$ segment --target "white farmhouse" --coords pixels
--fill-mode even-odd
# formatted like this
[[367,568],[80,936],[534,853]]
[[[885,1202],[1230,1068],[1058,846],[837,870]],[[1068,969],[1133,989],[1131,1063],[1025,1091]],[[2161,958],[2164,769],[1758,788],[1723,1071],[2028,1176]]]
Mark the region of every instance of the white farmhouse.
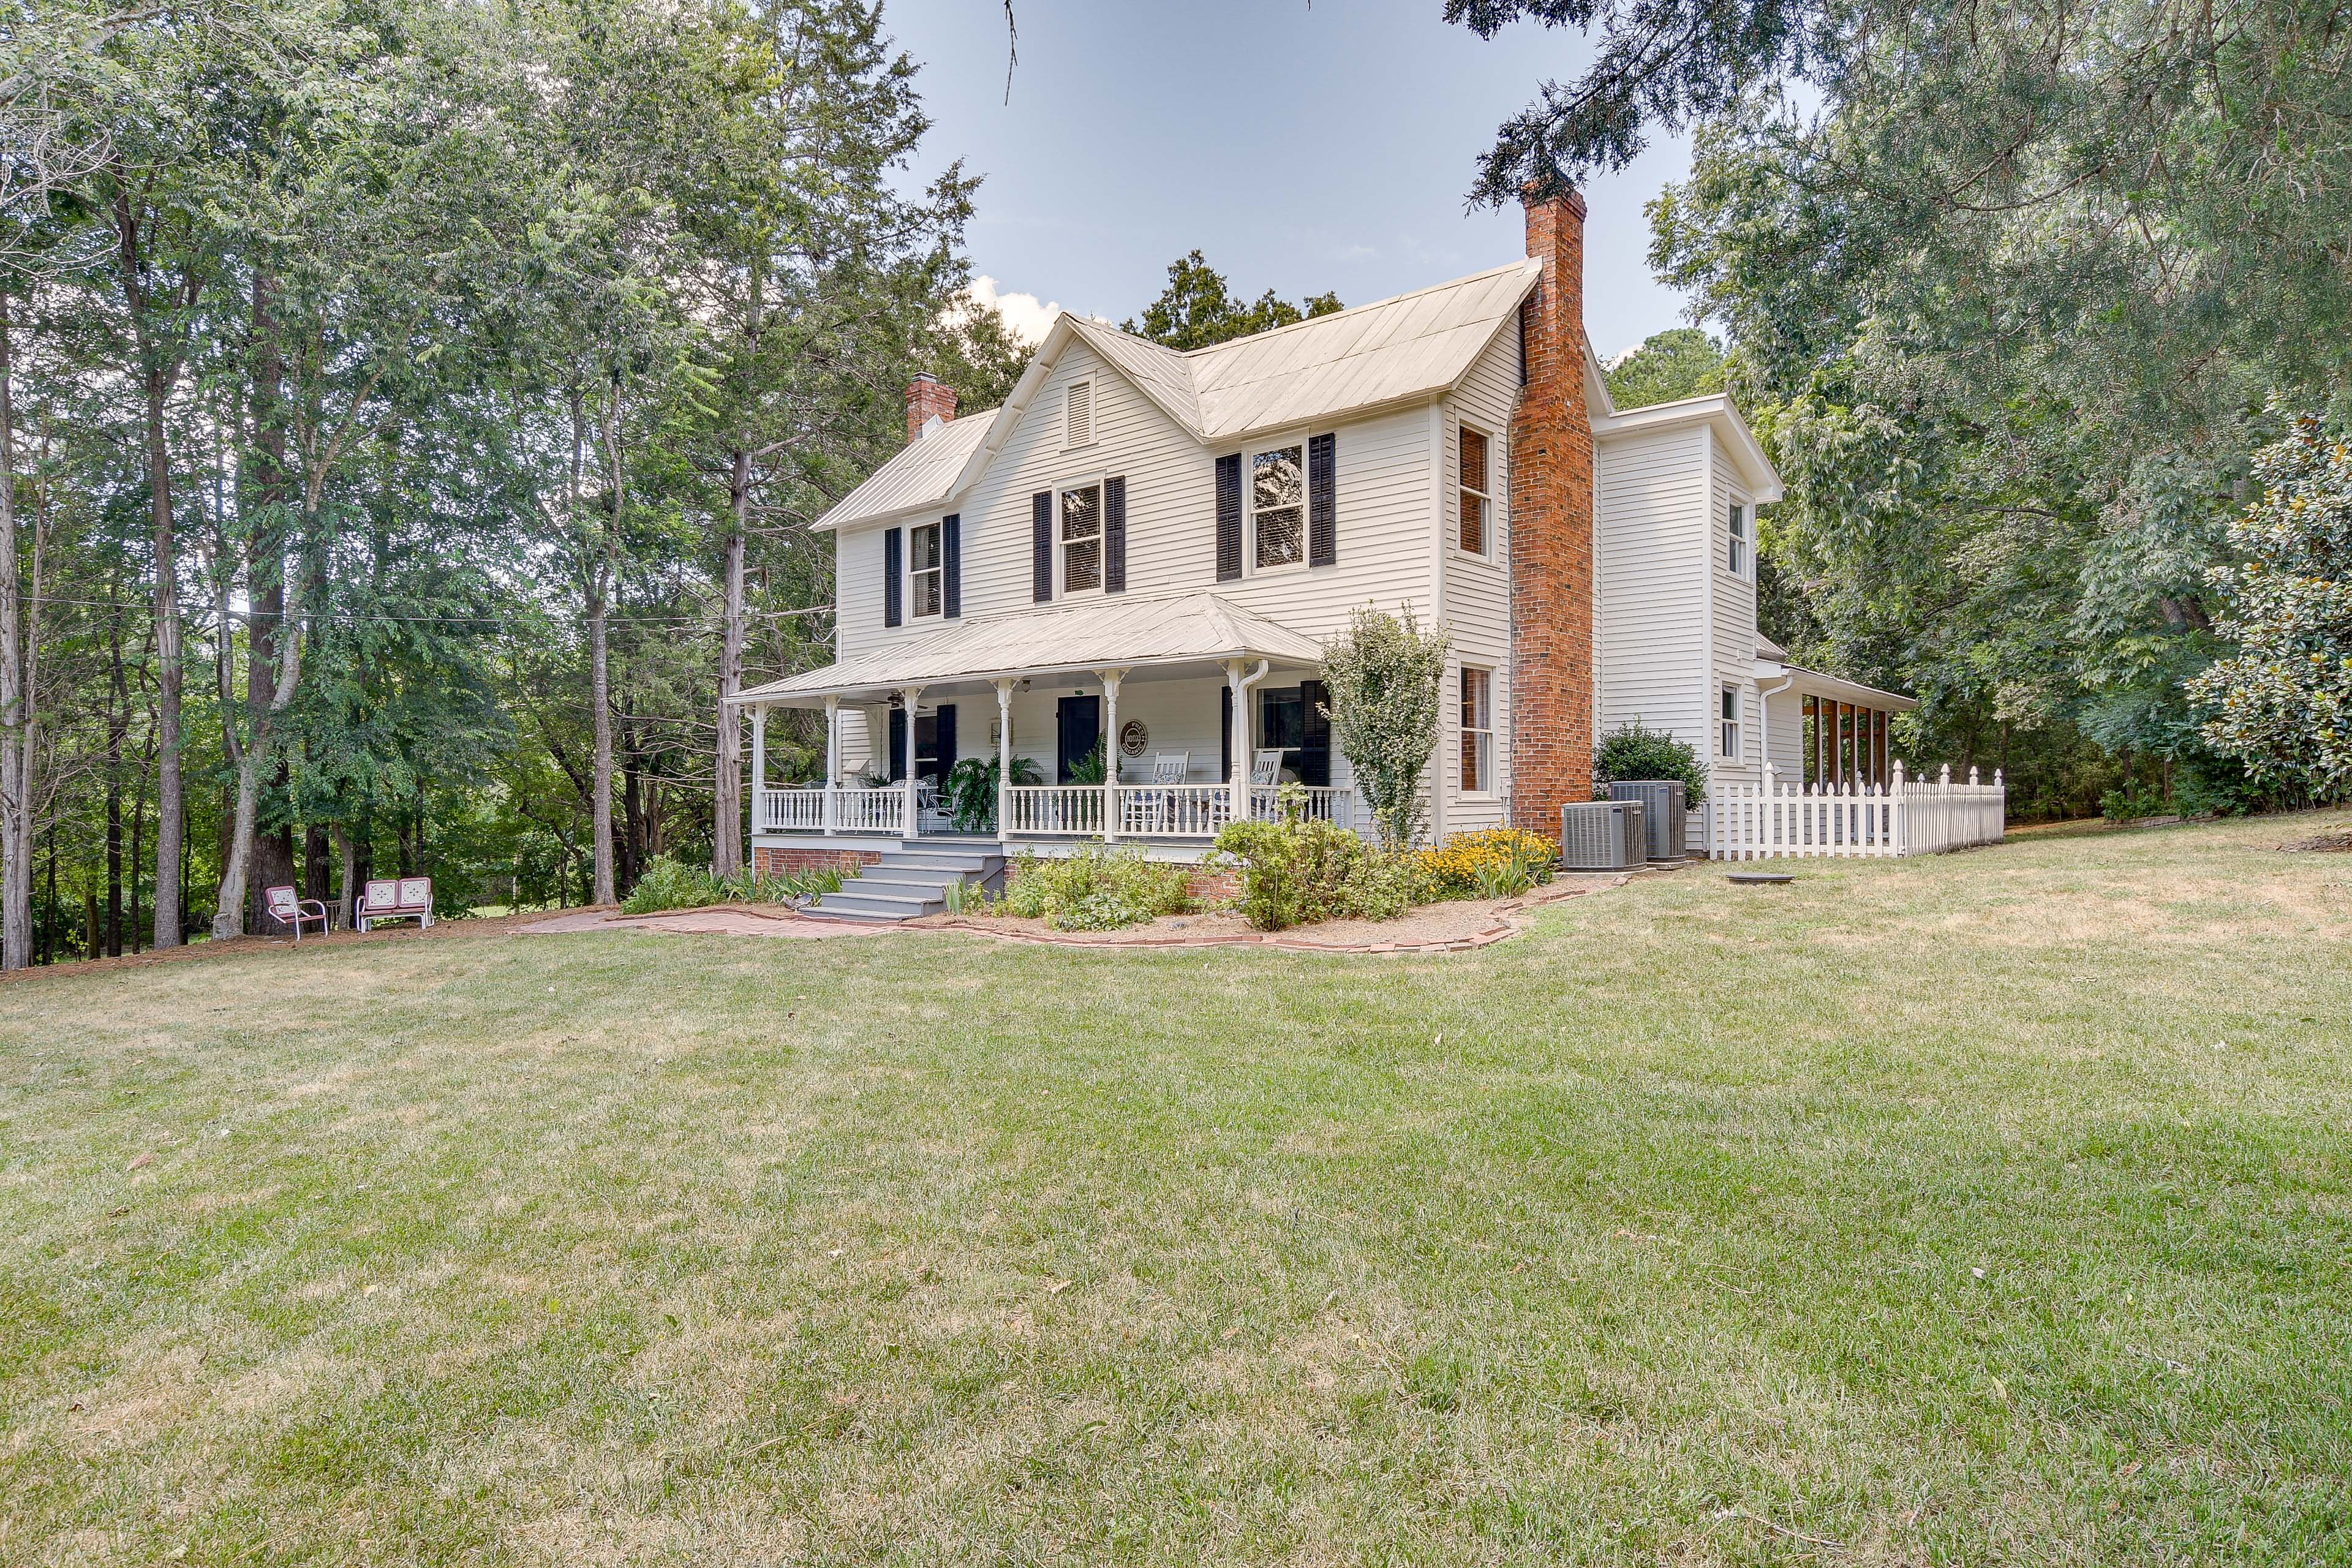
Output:
[[[1595,740],[1635,720],[1689,741],[1719,783],[1756,784],[1768,755],[1786,779],[1879,778],[1886,769],[1885,717],[1909,700],[1790,666],[1756,626],[1755,514],[1782,486],[1732,402],[1718,394],[1617,414],[1588,342],[1582,302],[1583,202],[1571,192],[1527,208],[1527,258],[1430,289],[1185,353],[1064,313],[1002,408],[958,416],[953,393],[925,376],[908,389],[908,445],[816,523],[836,549],[835,662],[740,694],[754,721],[751,850],[760,868],[887,861],[831,903],[880,916],[932,908],[940,874],[986,873],[1008,847],[1117,840],[1193,858],[1234,813],[1273,811],[1277,784],[1305,785],[1312,811],[1354,825],[1363,813],[1319,709],[1319,648],[1360,606],[1405,611],[1450,634],[1444,731],[1428,785],[1433,837],[1506,824],[1557,835],[1563,803],[1591,798]],[[825,714],[825,784],[778,788],[766,775],[764,721],[783,706]],[[975,756],[1007,764],[996,829],[957,835],[936,790],[956,761]]]

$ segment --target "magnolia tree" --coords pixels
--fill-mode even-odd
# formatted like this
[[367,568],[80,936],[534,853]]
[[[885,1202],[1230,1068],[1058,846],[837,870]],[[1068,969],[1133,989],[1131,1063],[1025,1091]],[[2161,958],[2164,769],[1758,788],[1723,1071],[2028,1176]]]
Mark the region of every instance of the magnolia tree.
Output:
[[1411,847],[1419,836],[1423,812],[1419,783],[1437,742],[1441,683],[1449,644],[1443,632],[1422,633],[1409,606],[1401,620],[1375,608],[1355,611],[1349,630],[1324,645],[1326,710],[1334,741],[1349,762],[1384,844],[1392,848]]
[[2302,785],[2322,799],[2352,791],[2352,446],[2313,416],[2300,416],[2284,437],[2257,452],[2254,475],[2263,493],[2229,529],[2229,543],[2241,561],[2210,574],[2227,606],[2219,628],[2239,645],[2234,656],[2216,661],[2189,683],[2190,697],[2208,710],[2203,734],[2217,749],[2241,758],[2257,778]]

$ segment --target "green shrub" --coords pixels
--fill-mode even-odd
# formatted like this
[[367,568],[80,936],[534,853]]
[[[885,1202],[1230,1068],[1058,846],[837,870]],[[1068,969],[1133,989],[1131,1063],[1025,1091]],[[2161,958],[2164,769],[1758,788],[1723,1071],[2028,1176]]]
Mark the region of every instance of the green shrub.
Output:
[[654,857],[621,907],[624,913],[635,915],[727,902],[784,903],[797,898],[813,898],[839,889],[843,878],[837,869],[819,868],[780,876],[762,876],[748,871],[724,878],[714,877],[706,868],[689,865],[667,856]]
[[[941,786],[941,801],[958,831],[974,833],[992,832],[995,829],[999,791],[1000,761],[994,757],[963,757],[950,769]],[[1041,784],[1045,781],[1036,763],[1024,756],[1013,756],[1012,784],[1016,786]]]
[[2102,816],[2110,822],[2122,822],[2174,814],[2178,808],[2160,785],[2135,783],[2103,793],[2100,803]]
[[1706,772],[1695,748],[1669,733],[1647,730],[1637,721],[1612,732],[1603,739],[1595,758],[1595,798],[1607,798],[1607,784],[1618,781],[1681,781],[1686,785],[1686,805],[1696,806],[1706,800]]
[[1185,866],[1150,861],[1139,850],[1111,850],[1087,846],[1066,857],[1041,857],[1024,850],[1016,858],[1002,905],[1006,912],[1023,918],[1042,919],[1056,930],[1090,931],[1121,929],[1164,915],[1186,912],[1191,907]]
[[1239,910],[1255,929],[1271,931],[1337,918],[1394,919],[1412,905],[1428,900],[1414,856],[1377,849],[1353,833],[1324,821],[1292,819],[1272,822],[1250,820],[1228,825],[1214,842],[1217,854],[1240,871]]

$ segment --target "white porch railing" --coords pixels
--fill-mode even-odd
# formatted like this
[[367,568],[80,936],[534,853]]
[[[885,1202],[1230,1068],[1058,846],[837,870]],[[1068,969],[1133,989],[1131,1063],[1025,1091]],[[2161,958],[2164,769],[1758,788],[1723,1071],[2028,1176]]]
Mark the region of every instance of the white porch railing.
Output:
[[1119,792],[1118,832],[1124,837],[1213,838],[1232,817],[1233,787],[1226,784],[1177,784],[1122,785]]
[[1328,822],[1351,831],[1358,827],[1355,792],[1351,789],[1324,786],[1286,785],[1252,787],[1251,814],[1257,820],[1276,820],[1282,816],[1282,795],[1288,790],[1297,801],[1299,813],[1304,819]]
[[1952,784],[1948,766],[1934,783],[1906,781],[1899,761],[1888,785],[1782,786],[1768,767],[1763,785],[1719,784],[1707,809],[1708,853],[1712,858],[1735,860],[1819,857],[1890,857],[1931,853],[2001,840],[2005,819],[2005,785],[1998,771],[1991,784],[1979,784],[1973,767],[1967,784]]
[[1046,786],[1016,786],[1004,790],[1007,819],[1003,830],[1008,835],[1065,835],[1097,836],[1102,832],[1106,790],[1102,785],[1050,785]]
[[758,794],[760,808],[756,817],[761,832],[801,832],[822,831],[824,825],[825,791],[819,785],[761,789]]
[[901,785],[892,785],[877,788],[841,788],[834,791],[835,805],[834,831],[846,833],[903,833],[908,794]]
[[[755,794],[754,818],[759,832],[898,835],[904,832],[907,793],[903,786],[828,789],[820,785],[760,789]],[[1115,822],[1119,837],[1211,839],[1233,818],[1234,788],[1226,783],[1118,785]],[[1102,785],[1016,786],[1004,792],[1008,816],[1005,836],[1103,837],[1108,790]],[[1251,816],[1262,821],[1279,818],[1286,792],[1303,816],[1357,831],[1360,816],[1352,789],[1312,786],[1252,787],[1247,792]]]

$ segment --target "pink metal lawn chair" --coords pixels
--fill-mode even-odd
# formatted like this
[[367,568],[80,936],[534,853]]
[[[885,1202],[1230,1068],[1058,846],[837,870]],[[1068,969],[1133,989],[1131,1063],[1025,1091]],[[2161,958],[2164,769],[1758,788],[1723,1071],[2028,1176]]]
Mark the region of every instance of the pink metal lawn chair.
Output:
[[316,923],[323,933],[330,929],[330,915],[323,901],[299,898],[297,889],[290,886],[277,886],[265,889],[265,910],[277,922],[292,927],[296,945],[300,942],[303,926],[306,922]]

